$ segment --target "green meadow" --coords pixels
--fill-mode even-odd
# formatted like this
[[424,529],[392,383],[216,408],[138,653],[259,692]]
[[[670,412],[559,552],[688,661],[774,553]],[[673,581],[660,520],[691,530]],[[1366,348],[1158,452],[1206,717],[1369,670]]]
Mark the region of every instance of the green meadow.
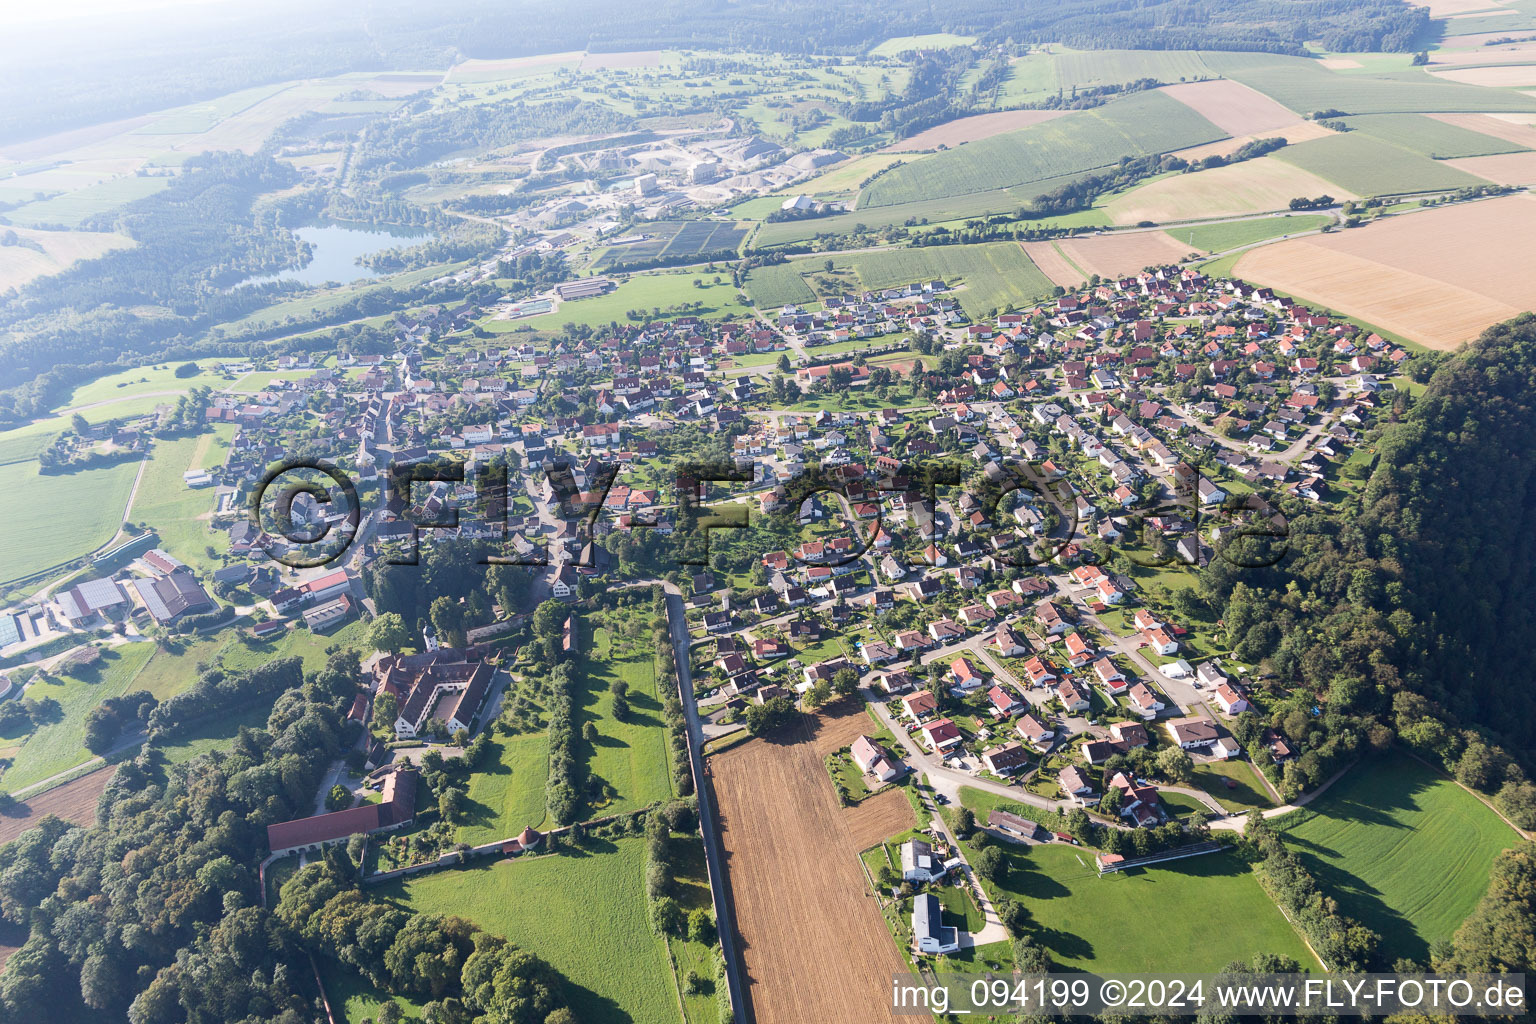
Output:
[[[1035,938],[1061,968],[1106,973],[1217,972],[1231,961],[1267,952],[1292,957],[1306,967],[1317,968],[1317,961],[1241,859],[1221,853],[1193,857],[1163,865],[1099,876],[1091,849],[1061,844],[1025,847],[1001,841],[1009,871],[1006,882],[989,887],[994,897],[1010,897],[1025,907],[1033,920]],[[1009,803],[968,787],[961,789],[962,800],[983,818],[991,808]],[[1190,912],[1196,907],[1209,908],[1210,913]]]
[[679,1015],[678,998],[664,940],[654,933],[647,918],[644,884],[645,840],[636,838],[617,841],[589,839],[582,850],[491,862],[428,874],[380,890],[416,912],[459,915],[547,960],[568,979],[567,994],[578,1020],[641,1024],[675,1024]]
[[1361,763],[1305,808],[1279,820],[1283,835],[1345,912],[1380,933],[1387,960],[1401,955],[1424,963],[1434,942],[1448,941],[1482,896],[1493,861],[1499,853],[1521,841],[1514,831],[1476,797],[1419,761],[1399,752]]

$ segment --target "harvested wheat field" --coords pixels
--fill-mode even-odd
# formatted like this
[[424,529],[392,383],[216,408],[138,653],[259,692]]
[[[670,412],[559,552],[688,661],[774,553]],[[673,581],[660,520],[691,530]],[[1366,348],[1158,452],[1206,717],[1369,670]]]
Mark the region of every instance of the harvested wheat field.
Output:
[[1536,152],[1526,152],[1454,159],[1445,162],[1466,172],[1502,185],[1524,185],[1536,183]]
[[1423,6],[1427,7],[1431,18],[1440,18],[1473,12],[1484,11],[1494,6],[1494,0],[1424,0]]
[[1057,247],[1058,243],[1050,241],[1021,242],[1026,254],[1039,270],[1043,273],[1055,284],[1067,288],[1074,288],[1086,282],[1086,277],[1063,256]]
[[1450,124],[1506,141],[1536,149],[1536,128],[1530,124],[1533,114],[1502,115],[1469,113],[1441,113],[1426,115]]
[[1115,234],[1061,239],[1058,244],[1064,256],[1088,276],[1115,277],[1135,273],[1148,266],[1159,266],[1178,262],[1192,252],[1187,245],[1179,243],[1161,231],[1141,231]]
[[1336,134],[1316,122],[1297,120],[1291,124],[1260,132],[1242,135],[1178,151],[1174,155],[1192,163],[1213,155],[1229,156],[1247,144],[1261,138],[1282,138],[1292,145]]
[[1528,43],[1494,46],[1481,46],[1474,50],[1434,51],[1430,53],[1430,66],[1453,66],[1488,65],[1536,61],[1536,45]]
[[1344,200],[1355,195],[1308,171],[1268,156],[1243,162],[1160,178],[1112,199],[1104,208],[1114,224],[1135,224],[1145,220],[1157,223],[1240,215],[1288,209],[1291,198],[1328,194]]
[[79,825],[92,825],[95,821],[98,800],[114,772],[110,769],[102,768],[15,805],[0,817],[0,844],[9,842],[49,813]]
[[12,287],[18,288],[37,278],[60,272],[77,261],[96,258],[114,250],[131,246],[136,243],[128,236],[112,233],[75,231],[51,231],[9,226],[21,240],[23,244],[0,247],[0,293]]
[[1319,61],[1321,66],[1330,70],[1347,70],[1363,67],[1359,61],[1347,58],[1326,58]]
[[1430,71],[1434,76],[1461,83],[1490,87],[1511,87],[1536,86],[1536,65],[1518,65],[1516,66],[1493,66]]
[[1352,231],[1287,241],[1253,250],[1239,261],[1234,271],[1240,277],[1361,318],[1432,348],[1450,349],[1468,340],[1492,324],[1536,307],[1536,275],[1530,275],[1526,258],[1530,238],[1536,237],[1536,197],[1511,196],[1396,217]]
[[760,1024],[863,1024],[867,1022],[909,1020],[889,1012],[891,974],[908,970],[864,882],[857,851],[914,825],[912,810],[902,791],[889,791],[848,810],[838,806],[823,761],[824,755],[875,727],[859,702],[845,701],[774,739],[759,739],[709,758],[708,771],[721,815],[726,881],[731,886],[753,1019]]
[[881,152],[908,152],[934,149],[940,145],[951,147],[1027,127],[1062,116],[1067,110],[1011,110],[964,117],[936,126],[885,147]]
[[604,69],[622,69],[659,66],[662,52],[657,50],[603,53],[587,53],[583,58],[580,65],[582,70]]
[[1229,78],[1211,81],[1184,83],[1164,87],[1163,92],[1191,108],[1230,135],[1261,133],[1292,124],[1300,120],[1300,116],[1262,93]]

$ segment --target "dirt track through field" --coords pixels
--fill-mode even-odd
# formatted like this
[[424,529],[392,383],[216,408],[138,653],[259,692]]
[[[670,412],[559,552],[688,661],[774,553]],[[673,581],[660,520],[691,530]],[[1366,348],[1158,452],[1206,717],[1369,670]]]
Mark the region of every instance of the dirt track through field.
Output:
[[859,702],[846,701],[773,740],[758,739],[709,759],[709,773],[721,816],[727,880],[733,894],[753,1017],[758,1024],[868,1024],[879,1021],[912,1021],[889,1012],[891,975],[908,970],[865,883],[857,852],[914,825],[914,816],[904,794],[893,789],[846,810],[838,806],[823,762],[826,754],[875,729]]
[[97,801],[114,771],[110,768],[103,768],[18,804],[0,818],[0,844],[10,841],[50,813],[76,824],[89,826],[95,822]]
[[1086,282],[1086,277],[1070,264],[1051,241],[1021,243],[1026,253],[1041,272],[1045,274],[1053,283],[1068,288],[1074,288]]

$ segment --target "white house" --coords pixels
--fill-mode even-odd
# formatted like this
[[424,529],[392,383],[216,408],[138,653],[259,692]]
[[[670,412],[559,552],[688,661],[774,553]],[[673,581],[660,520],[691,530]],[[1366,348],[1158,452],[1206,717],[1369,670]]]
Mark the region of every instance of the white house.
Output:
[[850,746],[850,753],[855,763],[866,773],[885,783],[899,776],[902,772],[902,763],[895,759],[879,744],[867,736],[861,735]]
[[1229,682],[1224,681],[1215,686],[1214,697],[1224,713],[1231,715],[1235,715],[1252,710],[1252,706],[1245,696]]
[[931,844],[924,840],[914,839],[900,845],[899,852],[903,881],[924,883],[934,881],[944,877],[950,868],[933,853]]
[[930,893],[923,893],[914,900],[912,916],[912,929],[917,953],[938,954],[956,952],[960,947],[958,928],[942,926],[942,907],[937,897]]

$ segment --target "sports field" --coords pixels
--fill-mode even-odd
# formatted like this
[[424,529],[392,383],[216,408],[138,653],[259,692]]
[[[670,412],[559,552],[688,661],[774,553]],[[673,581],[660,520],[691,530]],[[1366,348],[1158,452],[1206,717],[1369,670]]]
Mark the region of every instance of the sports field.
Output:
[[[1316,968],[1318,963],[1243,862],[1223,852],[1099,877],[1091,849],[1056,843],[1026,847],[999,841],[1010,869],[1006,882],[989,886],[994,896],[1008,896],[1023,905],[1032,917],[1036,938],[1062,968],[1107,973],[1216,972],[1231,961],[1266,952],[1293,957],[1305,967]],[[961,791],[961,800],[981,817],[1008,801],[965,786]],[[1189,912],[1192,907],[1210,908],[1210,914]]]
[[1498,853],[1519,841],[1519,837],[1477,798],[1413,758],[1398,753],[1359,764],[1308,807],[1280,820],[1286,838],[1346,913],[1382,934],[1385,960],[1402,955],[1425,963],[1431,944],[1448,940],[1484,894],[1491,865]]
[[644,884],[646,840],[636,838],[617,841],[589,840],[585,850],[493,862],[433,873],[381,890],[419,913],[457,915],[544,958],[568,979],[567,994],[578,1021],[631,1021],[635,1024],[675,1024],[678,1018],[677,994],[663,939],[655,934],[647,918]]
[[919,200],[981,192],[1072,175],[1114,163],[1124,156],[1138,156],[1181,149],[1218,139],[1226,134],[1186,105],[1156,90],[1134,94],[1094,109],[1075,112],[1048,122],[975,142],[887,172],[861,192],[859,208],[887,206]]
[[1356,317],[1433,348],[1451,348],[1471,338],[1490,325],[1536,307],[1536,280],[1525,270],[1521,255],[1524,240],[1536,232],[1536,199],[1520,195],[1448,206],[1395,217],[1346,232],[1284,241],[1243,254],[1234,271],[1240,277]]
[[1231,216],[1288,209],[1290,199],[1330,194],[1339,199],[1355,198],[1355,193],[1299,167],[1268,156],[1190,173],[1163,176],[1117,196],[1104,205],[1114,224],[1129,225],[1146,220],[1157,223]]
[[1286,147],[1275,154],[1274,158],[1296,166],[1360,196],[1386,195],[1435,190],[1448,190],[1483,184],[1482,180],[1446,164],[1359,131],[1355,131]]
[[111,539],[118,530],[139,463],[124,462],[67,473],[41,474],[35,460],[0,465],[0,520],[5,523],[6,542],[0,549],[0,582],[9,582],[87,555]]

